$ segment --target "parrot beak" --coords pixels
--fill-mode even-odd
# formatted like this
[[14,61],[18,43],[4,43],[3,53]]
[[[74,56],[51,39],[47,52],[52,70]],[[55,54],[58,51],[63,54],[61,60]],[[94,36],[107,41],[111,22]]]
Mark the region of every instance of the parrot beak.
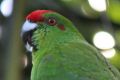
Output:
[[32,40],[31,39],[33,31],[35,31],[36,27],[37,29],[37,24],[35,23],[29,22],[27,19],[23,25],[21,33],[21,37],[22,37],[24,43],[27,50],[27,51],[32,52],[34,46],[32,44]]
[[29,22],[27,19],[23,25],[21,35],[22,37],[24,33],[32,30],[36,28],[37,26],[37,24],[35,23]]

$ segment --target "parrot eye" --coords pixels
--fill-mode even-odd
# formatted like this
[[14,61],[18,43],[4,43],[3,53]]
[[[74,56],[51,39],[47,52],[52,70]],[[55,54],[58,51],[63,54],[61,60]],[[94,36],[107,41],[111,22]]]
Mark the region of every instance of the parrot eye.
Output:
[[52,26],[56,25],[57,22],[56,21],[54,18],[50,18],[49,20],[48,18],[48,24]]

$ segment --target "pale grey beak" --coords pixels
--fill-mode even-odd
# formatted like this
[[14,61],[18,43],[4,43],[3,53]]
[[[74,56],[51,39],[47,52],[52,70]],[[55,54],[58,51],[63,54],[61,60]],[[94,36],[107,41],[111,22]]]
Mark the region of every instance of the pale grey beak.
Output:
[[33,46],[29,44],[29,42],[27,38],[28,35],[29,37],[29,32],[33,30],[37,27],[37,24],[35,23],[30,22],[26,20],[22,27],[21,33],[21,37],[22,37],[25,44],[25,46],[27,50],[27,51],[32,52],[33,50]]
[[36,28],[37,26],[37,24],[35,23],[30,22],[26,20],[22,27],[21,36],[26,32],[27,32]]

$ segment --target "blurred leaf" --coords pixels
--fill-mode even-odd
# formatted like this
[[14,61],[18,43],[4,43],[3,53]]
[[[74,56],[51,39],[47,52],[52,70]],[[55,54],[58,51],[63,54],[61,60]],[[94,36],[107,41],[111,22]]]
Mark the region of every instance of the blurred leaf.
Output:
[[118,50],[116,50],[116,54],[113,58],[109,59],[111,63],[112,64],[117,68],[120,70],[120,51]]
[[119,29],[115,31],[115,33],[116,45],[118,47],[120,47],[120,30]]
[[65,5],[71,10],[79,14],[80,15],[91,18],[95,18],[98,17],[98,12],[94,11],[90,6],[91,5],[89,5],[87,0],[61,0],[61,2]]
[[109,5],[107,11],[108,17],[114,22],[120,24],[120,1],[116,0],[111,0],[109,3]]

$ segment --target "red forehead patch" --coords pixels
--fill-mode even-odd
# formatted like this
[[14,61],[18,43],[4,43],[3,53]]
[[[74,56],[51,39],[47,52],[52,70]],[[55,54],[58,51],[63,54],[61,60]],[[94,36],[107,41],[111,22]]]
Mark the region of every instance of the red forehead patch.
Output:
[[32,22],[34,22],[43,21],[44,19],[43,14],[51,12],[54,12],[50,10],[37,10],[32,12],[25,18],[28,20]]

